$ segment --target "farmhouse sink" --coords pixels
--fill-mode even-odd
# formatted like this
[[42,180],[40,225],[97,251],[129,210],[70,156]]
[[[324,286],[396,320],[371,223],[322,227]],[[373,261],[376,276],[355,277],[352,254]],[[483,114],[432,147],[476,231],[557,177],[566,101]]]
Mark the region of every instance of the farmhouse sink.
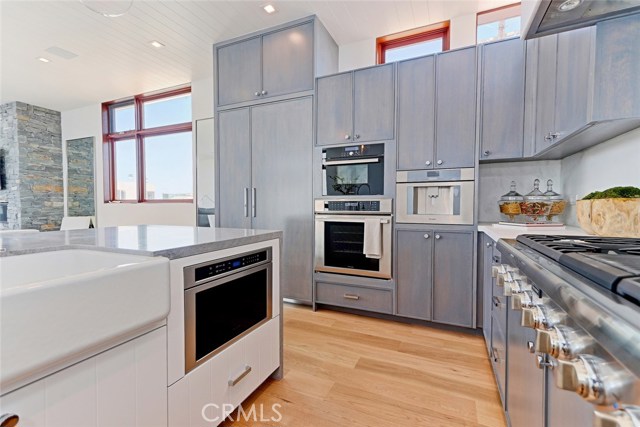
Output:
[[169,275],[169,262],[166,258],[141,256],[88,250],[63,250],[0,258],[0,395],[145,332],[167,317],[170,304]]

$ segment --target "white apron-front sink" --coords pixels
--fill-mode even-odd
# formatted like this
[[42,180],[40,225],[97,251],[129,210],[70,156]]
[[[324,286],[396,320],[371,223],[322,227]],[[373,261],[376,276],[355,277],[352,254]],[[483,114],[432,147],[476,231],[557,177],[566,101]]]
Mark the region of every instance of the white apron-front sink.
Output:
[[0,395],[133,337],[166,318],[170,309],[169,260],[164,258],[85,250],[63,250],[0,258]]

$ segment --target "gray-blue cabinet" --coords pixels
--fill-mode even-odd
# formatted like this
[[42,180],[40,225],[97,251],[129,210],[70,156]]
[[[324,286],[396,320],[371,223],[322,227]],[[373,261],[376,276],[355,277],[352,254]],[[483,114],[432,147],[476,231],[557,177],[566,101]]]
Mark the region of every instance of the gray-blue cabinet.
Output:
[[474,327],[473,304],[474,299],[473,284],[473,268],[474,244],[473,231],[458,231],[428,227],[415,227],[403,228],[396,228],[396,240],[395,244],[396,274],[397,315],[452,325],[467,327]]
[[475,166],[476,140],[476,61],[476,46],[405,61],[398,63],[398,100],[397,121],[398,125],[397,146],[397,170],[436,169],[471,167]]
[[480,79],[481,102],[480,141],[480,160],[516,159],[523,157],[524,131],[525,90],[525,59],[526,43],[518,38],[483,45],[481,49],[482,55]]
[[316,106],[317,110],[316,145],[327,145],[354,142],[363,142],[393,140],[395,136],[394,118],[395,110],[395,75],[394,64],[389,64],[318,78],[317,83],[316,93],[317,101]]

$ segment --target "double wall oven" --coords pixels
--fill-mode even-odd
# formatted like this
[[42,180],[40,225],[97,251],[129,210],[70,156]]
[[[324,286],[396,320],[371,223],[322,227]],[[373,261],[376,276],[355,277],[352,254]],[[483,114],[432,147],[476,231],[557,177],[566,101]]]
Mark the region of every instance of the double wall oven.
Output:
[[319,199],[315,201],[315,271],[387,279],[391,279],[392,249],[392,200],[381,198],[368,198],[366,199],[337,199],[325,200]]

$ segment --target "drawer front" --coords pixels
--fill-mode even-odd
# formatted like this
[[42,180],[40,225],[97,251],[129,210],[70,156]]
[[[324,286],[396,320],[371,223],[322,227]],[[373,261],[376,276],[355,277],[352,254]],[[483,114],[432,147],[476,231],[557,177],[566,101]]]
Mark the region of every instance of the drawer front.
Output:
[[498,386],[503,406],[506,407],[506,376],[507,356],[507,352],[505,336],[501,327],[497,324],[497,320],[495,316],[492,316],[492,343],[490,355],[492,365]]
[[352,286],[324,283],[316,283],[316,302],[321,303],[383,313],[391,314],[392,310],[393,300],[391,291]]

